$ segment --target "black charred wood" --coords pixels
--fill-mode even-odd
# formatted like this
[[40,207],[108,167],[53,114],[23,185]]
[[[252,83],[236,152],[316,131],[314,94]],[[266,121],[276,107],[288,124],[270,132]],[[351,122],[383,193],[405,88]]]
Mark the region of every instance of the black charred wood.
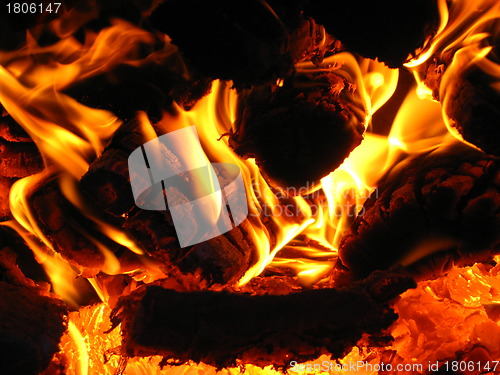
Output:
[[53,355],[59,351],[59,340],[66,329],[67,309],[63,302],[53,297],[41,294],[40,288],[34,287],[16,286],[0,281],[0,301],[2,308],[0,312],[0,364],[4,373],[9,374],[37,375],[47,367]]
[[10,228],[0,227],[0,364],[2,373],[34,375],[38,374],[47,367],[53,355],[59,351],[59,342],[62,335],[67,329],[68,310],[64,302],[49,293],[47,283],[37,283],[24,275],[19,267],[17,258],[19,254],[23,259],[22,261],[26,267],[26,258],[25,250],[30,251],[23,242]]
[[389,306],[389,301],[414,285],[413,280],[403,274],[377,274],[369,280],[340,290],[332,289],[323,289],[303,291],[286,295],[254,295],[207,291],[193,292],[178,292],[156,286],[147,286],[122,299],[112,315],[112,319],[115,324],[122,322],[123,344],[128,356],[162,355],[167,361],[185,362],[191,360],[221,367],[227,367],[250,363],[263,367],[269,365],[286,368],[292,360],[303,361],[315,359],[321,354],[330,353],[336,358],[342,357],[353,347],[363,334],[380,334],[398,317]]
[[240,98],[240,115],[236,122],[236,130],[230,137],[229,143],[236,153],[245,158],[254,158],[265,176],[273,183],[283,187],[299,188],[313,185],[338,167],[363,138],[364,129],[363,118],[358,113],[364,113],[361,105],[355,99],[357,95],[354,86],[344,78],[334,72],[302,74],[280,88],[256,88]]
[[287,53],[286,30],[270,8],[262,2],[250,0],[235,2],[228,0],[220,0],[208,2],[201,0],[169,0],[160,5],[150,17],[150,21],[154,27],[170,36],[187,60],[209,77],[233,81],[238,84],[265,80],[272,80],[284,75],[292,69],[292,59]]
[[272,82],[293,72],[294,68],[293,64],[305,58],[321,59],[327,51],[338,49],[339,45],[330,37],[325,38],[324,30],[311,19],[302,16],[301,1],[274,1],[268,2],[249,0],[235,2],[228,0],[219,0],[207,2],[202,0],[168,0],[159,6],[150,18],[151,25],[170,36],[173,43],[177,45],[188,63],[197,67],[204,75],[214,78],[233,81],[237,87],[241,88],[267,82]]
[[[442,91],[444,95],[443,102],[444,112],[449,118],[451,126],[455,127],[465,140],[477,146],[487,153],[500,156],[500,134],[499,130],[500,114],[500,91],[495,84],[499,81],[498,73],[495,77],[490,71],[481,69],[481,64],[473,65],[458,73]],[[488,64],[494,65],[498,68],[500,64],[500,37],[493,49],[485,58],[489,60]],[[500,22],[497,22],[496,30],[500,26]]]
[[24,177],[41,172],[44,167],[43,160],[39,151],[35,144],[32,142],[10,142],[0,138],[0,176],[7,177]]
[[356,52],[365,57],[381,61],[392,67],[401,67],[403,63],[423,45],[426,39],[432,36],[437,30],[439,22],[439,17],[436,0],[416,0],[403,2],[396,0],[377,2],[366,0],[355,1],[337,0],[310,0],[304,10],[305,14],[314,18],[317,22],[325,27],[328,32],[343,43],[348,50]]
[[[11,116],[5,112],[2,114],[0,114],[0,137],[7,141],[12,142],[32,142],[31,138],[25,131]],[[0,113],[2,110],[1,105],[0,107]]]
[[141,132],[141,127],[138,116],[134,114],[134,117],[123,123],[113,136],[101,155],[95,160],[91,164],[88,171],[82,178],[80,182],[80,187],[87,197],[97,205],[101,210],[122,220],[121,216],[136,207],[134,200],[130,182],[128,163],[128,158],[132,151],[147,141],[145,137]]
[[[175,272],[181,278],[190,274],[199,274],[204,282],[210,284],[230,284],[236,282],[250,267],[255,261],[256,246],[249,240],[248,223],[244,222],[230,231],[216,237],[195,245],[182,248],[179,243],[174,225],[169,211],[145,211],[137,208],[130,212],[125,222],[124,226],[148,254],[162,264],[167,272]],[[196,221],[193,216],[192,227],[196,228]]]
[[[103,269],[106,259],[98,244],[105,247],[115,255],[120,262],[123,271],[134,269],[138,264],[134,254],[124,247],[116,243],[98,228],[98,224],[89,218],[69,201],[63,194],[56,179],[52,178],[42,182],[28,198],[33,210],[33,214],[41,230],[51,243],[54,249],[73,265],[80,269],[84,277],[93,277]],[[98,216],[98,211],[93,209],[93,214],[103,220],[113,223],[112,217]],[[88,201],[87,210],[92,210],[92,204]]]
[[[181,60],[173,54],[171,58],[162,63],[148,63],[138,67],[125,64],[120,65],[107,72],[74,84],[65,92],[82,103],[90,107],[109,110],[123,120],[132,120],[137,111],[145,111],[152,122],[156,122],[161,119],[163,110],[169,109],[174,101],[188,110],[195,102],[209,92],[212,80],[202,76],[194,70],[186,68]],[[174,72],[173,67],[179,70]]]
[[43,268],[36,260],[32,251],[18,233],[6,226],[0,226],[0,281],[4,281],[12,284],[19,285],[34,286],[33,279],[37,282],[48,282],[49,278]]
[[[246,222],[228,232],[197,245],[181,248],[169,210],[159,211],[144,210],[136,206],[131,188],[128,165],[128,157],[132,151],[141,146],[146,140],[140,130],[139,117],[135,117],[124,123],[115,134],[101,156],[92,163],[88,171],[81,179],[80,186],[88,198],[92,202],[115,222],[123,226],[144,250],[150,256],[159,262],[167,272],[174,272],[181,278],[191,274],[199,274],[203,280],[209,284],[223,284],[237,281],[254,262],[255,246],[251,241]],[[170,201],[187,202],[187,198],[178,189],[166,190]],[[196,218],[192,216],[192,228],[196,228],[197,224]],[[152,126],[151,130],[161,135],[161,130]]]
[[134,206],[134,200],[130,183],[128,168],[128,159],[129,153],[119,149],[108,149],[101,156],[92,163],[88,171],[82,178],[80,182],[80,186],[87,196],[94,201],[96,205],[107,213],[118,217],[131,210]]
[[10,205],[9,199],[10,189],[13,184],[17,179],[16,178],[12,178],[0,177],[0,221],[7,220],[11,218]]
[[342,239],[339,251],[341,261],[353,278],[361,278],[378,269],[385,269],[400,263],[411,268],[420,277],[430,277],[437,271],[445,270],[452,264],[465,265],[487,260],[500,251],[500,183],[499,160],[462,144],[458,143],[418,157],[401,165],[386,178],[367,201],[348,233]]
[[[423,78],[426,86],[432,90],[433,99],[443,102],[443,113],[448,117],[449,123],[462,137],[466,141],[491,154],[500,156],[500,138],[498,130],[498,124],[500,117],[500,110],[498,104],[500,100],[500,91],[494,86],[499,78],[490,70],[483,68],[487,66],[498,66],[500,62],[500,38],[493,34],[482,41],[483,47],[492,47],[490,52],[476,63],[468,61],[464,62],[462,57],[455,59],[457,48],[450,49],[443,53],[436,53],[427,64]],[[484,28],[490,30],[499,29],[499,20],[493,20]],[[447,83],[442,85],[443,78]]]

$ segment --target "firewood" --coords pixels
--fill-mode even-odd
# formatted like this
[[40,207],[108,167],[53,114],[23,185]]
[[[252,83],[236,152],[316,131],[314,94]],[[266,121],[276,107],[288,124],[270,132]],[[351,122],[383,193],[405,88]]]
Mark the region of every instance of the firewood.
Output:
[[358,53],[364,57],[375,59],[385,63],[390,67],[401,67],[403,63],[423,45],[425,41],[437,31],[439,20],[437,1],[433,0],[416,0],[409,2],[403,2],[395,0],[374,2],[369,0],[348,1],[340,0],[309,0],[304,8],[304,13],[313,18],[320,24],[324,26],[328,32],[343,43],[347,50]]
[[398,317],[389,306],[389,301],[415,284],[407,275],[395,273],[377,274],[370,279],[341,290],[331,289],[308,290],[286,295],[255,295],[208,291],[188,292],[179,292],[155,286],[147,286],[122,299],[112,314],[112,321],[115,325],[121,322],[124,349],[127,356],[141,356],[162,355],[166,362],[181,363],[190,360],[220,367],[230,367],[235,365],[251,363],[263,367],[269,365],[286,368],[292,360],[303,361],[312,360],[327,352],[338,358],[345,354],[353,347],[363,334],[380,335]]
[[35,286],[34,279],[38,283],[49,281],[47,275],[40,264],[35,259],[34,254],[17,232],[6,226],[0,226],[0,280],[16,285]]
[[22,272],[19,267],[16,263],[16,254],[8,247],[4,247],[3,244],[0,244],[0,281],[2,281],[14,285],[20,285],[28,287],[34,287],[36,284],[31,280],[26,277]]
[[311,186],[339,166],[353,149],[362,141],[364,130],[363,118],[358,113],[364,113],[362,105],[355,103],[356,92],[353,85],[344,78],[334,72],[301,74],[280,88],[256,88],[240,99],[240,115],[236,122],[236,129],[230,137],[230,144],[238,155],[247,158],[254,158],[267,179],[278,186],[299,188]]
[[[14,251],[18,250],[17,245],[21,243],[14,238],[9,228],[1,227],[0,233],[0,364],[2,373],[9,374],[38,374],[47,367],[53,355],[60,350],[58,346],[62,335],[67,328],[68,312],[67,308],[63,301],[57,298],[48,291],[48,283],[38,283],[26,277],[20,269],[17,263]],[[10,245],[17,246],[11,249]],[[22,243],[20,247],[26,247]]]
[[[128,163],[128,158],[132,151],[139,147],[148,140],[144,136],[141,132],[141,127],[138,117],[134,117],[123,123],[113,136],[101,155],[91,164],[88,171],[82,178],[79,185],[81,189],[87,196],[94,203],[105,212],[122,220],[121,216],[127,213],[131,210],[136,207],[131,188],[130,181]],[[161,134],[160,130],[153,125],[153,129],[156,134]]]
[[[41,183],[28,198],[33,210],[33,214],[41,230],[51,243],[55,251],[59,253],[67,260],[81,271],[83,277],[93,277],[103,269],[105,262],[104,253],[99,249],[98,242],[107,248],[119,261],[123,271],[137,268],[139,264],[133,253],[126,248],[116,243],[99,229],[96,223],[87,217],[68,201],[61,191],[55,178],[51,178]],[[97,216],[101,220],[113,223],[113,217]],[[92,210],[96,216],[100,211],[92,209],[92,205],[89,201],[86,206],[88,210]]]
[[[202,279],[209,284],[236,282],[254,262],[255,245],[248,241],[248,223],[244,223],[228,232],[197,245],[181,248],[169,210],[159,211],[144,210],[137,207],[131,189],[128,165],[128,157],[132,151],[143,144],[145,140],[139,129],[138,119],[135,118],[123,124],[115,134],[101,156],[92,163],[88,171],[81,179],[80,186],[87,196],[101,210],[113,217],[113,221],[123,226],[145,251],[150,256],[161,263],[166,272],[175,272],[181,279],[189,274],[199,273]],[[188,199],[177,189],[166,191],[172,201],[174,195],[179,202]],[[196,228],[196,220],[192,216],[192,228]],[[157,134],[161,134],[159,129],[155,129]],[[183,172],[179,166],[179,174]]]
[[0,221],[6,220],[11,218],[9,197],[10,189],[14,182],[15,182],[16,178],[10,178],[0,177]]
[[88,171],[82,178],[80,182],[80,186],[90,199],[94,201],[98,207],[102,208],[104,211],[117,217],[131,210],[135,205],[128,173],[128,158],[129,154],[122,150],[116,149],[111,149],[106,151],[92,163]]
[[145,111],[153,123],[161,119],[163,110],[167,109],[174,101],[186,109],[191,108],[194,103],[209,92],[212,80],[200,75],[195,69],[186,67],[180,56],[172,52],[170,59],[156,63],[146,63],[138,67],[125,64],[119,65],[107,72],[74,84],[64,92],[89,107],[109,110],[123,120],[132,120],[137,111]]
[[0,303],[2,307],[0,311],[0,350],[0,364],[4,373],[9,374],[38,374],[47,367],[53,354],[59,350],[58,345],[61,336],[66,329],[67,309],[62,301],[46,294],[42,294],[40,288],[34,287],[16,286],[0,281]]
[[456,143],[416,157],[400,166],[387,178],[381,182],[377,191],[368,199],[348,233],[342,239],[339,251],[340,259],[351,277],[357,278],[365,276],[376,269],[385,269],[399,263],[414,267],[414,271],[422,277],[432,276],[437,269],[454,263],[464,265],[480,261],[487,261],[500,250],[500,187],[499,160],[460,143]]
[[32,140],[22,127],[9,115],[5,113],[1,115],[2,109],[0,106],[0,138],[10,142],[32,142]]
[[[499,79],[491,75],[491,72],[483,70],[479,65],[472,65],[457,71],[456,63],[451,67],[454,55],[450,52],[434,58],[427,68],[424,81],[427,86],[432,89],[434,98],[442,102],[444,113],[448,117],[451,126],[457,130],[464,140],[480,148],[486,152],[500,157],[500,136],[498,130],[498,123],[500,119],[500,109],[498,105],[500,101],[500,92],[492,83]],[[498,53],[500,49],[500,37],[491,51],[485,58],[489,60],[490,64],[500,64]],[[446,87],[441,87],[442,80],[448,69],[453,70],[454,77],[448,78]]]
[[[255,245],[249,239],[249,224],[245,222],[223,234],[198,244],[184,248],[180,246],[169,210],[159,211],[145,211],[137,208],[130,212],[123,226],[138,242],[151,257],[160,261],[164,266],[167,272],[176,272],[181,279],[185,275],[198,273],[201,277],[201,281],[209,285],[216,284],[230,284],[236,282],[250,267],[255,261]],[[196,229],[196,221],[193,216],[192,227]]]
[[0,176],[7,177],[25,177],[39,172],[44,168],[43,160],[35,144],[31,142],[9,142],[0,138]]
[[265,82],[272,82],[293,72],[293,64],[303,58],[314,56],[321,61],[323,53],[336,43],[324,43],[324,30],[313,21],[302,16],[299,2],[293,1],[262,2],[250,0],[235,2],[228,0],[220,0],[208,2],[201,0],[169,0],[158,6],[149,19],[153,27],[167,34],[178,47],[188,63],[194,65],[206,76],[224,80],[232,80],[238,88],[242,88]]

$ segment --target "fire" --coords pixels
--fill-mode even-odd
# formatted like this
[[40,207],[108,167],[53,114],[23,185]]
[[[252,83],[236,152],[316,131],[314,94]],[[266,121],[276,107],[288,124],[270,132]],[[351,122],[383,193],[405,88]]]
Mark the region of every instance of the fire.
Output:
[[[68,330],[61,343],[61,351],[51,366],[64,366],[67,374],[217,374],[279,374],[275,369],[250,366],[219,371],[202,363],[162,367],[161,357],[123,359],[120,326],[109,332],[111,308],[120,296],[107,288],[106,277],[130,275],[129,292],[142,283],[149,283],[167,276],[124,229],[111,223],[89,206],[78,186],[79,181],[123,122],[110,111],[87,107],[63,92],[66,88],[123,64],[134,66],[179,59],[177,50],[166,37],[143,30],[125,21],[113,20],[110,26],[97,33],[87,32],[83,43],[72,35],[87,16],[73,12],[56,19],[51,27],[61,41],[47,47],[38,45],[35,37],[30,34],[24,49],[0,53],[0,104],[26,130],[41,152],[46,168],[42,173],[21,179],[13,185],[9,197],[13,220],[3,223],[19,232],[50,276],[54,292],[76,310],[71,313]],[[239,93],[228,82],[214,81],[210,92],[188,111],[175,104],[172,111],[164,111],[160,120],[153,125],[145,112],[137,112],[136,118],[142,143],[157,142],[157,128],[165,134],[179,130],[196,129],[201,147],[193,130],[183,144],[177,144],[190,170],[206,165],[208,170],[196,170],[207,184],[195,187],[194,196],[207,197],[202,212],[205,219],[215,225],[224,204],[211,163],[230,163],[239,167],[246,189],[250,240],[256,247],[255,262],[231,288],[242,288],[266,270],[277,270],[293,277],[303,288],[315,288],[331,274],[338,255],[340,239],[356,217],[363,214],[363,204],[371,196],[378,196],[377,183],[409,156],[420,154],[457,142],[453,121],[446,114],[450,94],[448,88],[458,74],[474,65],[493,78],[493,89],[500,90],[500,67],[489,56],[492,49],[485,41],[492,36],[488,28],[500,15],[500,4],[487,0],[472,2],[438,0],[441,22],[437,33],[406,66],[414,74],[418,84],[407,95],[388,134],[378,134],[371,123],[374,115],[395,93],[400,71],[345,52],[326,58],[320,67],[309,62],[297,65],[297,71],[332,70],[356,86],[355,98],[365,110],[358,113],[366,129],[363,141],[338,168],[316,184],[297,192],[271,186],[261,173],[254,159],[243,160],[230,148],[227,134],[234,130]],[[337,371],[323,367],[335,360],[325,356],[303,367],[313,373],[375,374],[373,367],[389,356],[393,365],[426,361],[426,366],[448,358],[463,347],[484,346],[494,356],[499,356],[500,316],[496,310],[500,300],[499,268],[479,265],[455,269],[435,280],[420,283],[417,289],[405,293],[394,306],[401,317],[390,329],[395,341],[385,347],[373,348],[364,340],[337,364],[363,363],[365,368]],[[78,232],[97,247],[104,260],[98,276],[82,279],[86,272],[61,256],[35,216],[29,200],[35,191],[54,178],[65,199],[97,228],[100,234],[127,249],[139,261],[132,266],[125,266],[107,243],[84,229]],[[424,85],[424,74],[432,59],[445,59],[450,52],[453,56],[437,88],[441,105],[431,99],[434,91]],[[81,307],[80,295],[92,287],[102,302]],[[144,56],[140,47],[148,47],[152,52]],[[459,333],[449,336],[460,320]],[[291,368],[287,374],[302,373]],[[283,87],[284,81],[279,79],[276,86]],[[423,373],[418,368],[407,373]]]
[[[420,94],[429,98],[439,99],[442,104],[443,118],[448,129],[459,141],[465,141],[456,129],[459,125],[452,114],[453,97],[463,84],[460,78],[474,70],[482,72],[489,82],[488,86],[495,92],[499,93],[500,66],[493,50],[495,43],[498,43],[498,27],[500,7],[497,2],[483,0],[474,2],[458,1],[452,1],[447,9],[445,0],[439,2],[441,13],[441,25],[437,33],[418,57],[406,64],[407,67],[411,68],[419,85]],[[430,82],[425,81],[428,76]],[[433,64],[438,65],[433,69]]]

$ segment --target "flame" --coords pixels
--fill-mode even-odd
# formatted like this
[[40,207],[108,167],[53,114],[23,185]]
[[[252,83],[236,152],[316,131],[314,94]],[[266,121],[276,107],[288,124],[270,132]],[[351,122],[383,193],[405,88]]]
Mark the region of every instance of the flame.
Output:
[[[332,271],[341,237],[356,217],[363,214],[363,204],[369,196],[378,196],[377,184],[400,160],[457,141],[449,131],[452,127],[438,103],[430,101],[431,92],[423,83],[423,76],[431,57],[440,58],[451,51],[454,56],[442,79],[439,94],[446,109],[448,96],[446,89],[455,75],[473,65],[493,77],[492,87],[499,91],[500,71],[498,65],[488,57],[492,47],[484,44],[491,35],[487,27],[498,18],[500,4],[490,1],[454,1],[438,0],[441,22],[437,33],[407,66],[415,75],[419,85],[409,92],[388,135],[376,134],[371,124],[372,115],[394,94],[400,73],[374,61],[359,59],[348,53],[341,53],[326,59],[320,68],[310,62],[297,65],[298,71],[333,70],[357,86],[355,99],[364,110],[356,114],[364,120],[367,131],[362,144],[354,150],[339,168],[322,179],[319,186],[297,193],[271,187],[263,177],[253,159],[243,160],[234,153],[224,135],[233,130],[236,115],[237,93],[228,83],[214,81],[211,93],[203,98],[189,112],[176,106],[175,111],[165,112],[156,127],[166,133],[195,125],[203,150],[196,149],[194,139],[181,146],[194,151],[183,160],[185,166],[214,163],[233,163],[239,167],[245,182],[249,212],[246,229],[256,247],[256,262],[237,283],[241,287],[269,267],[293,269],[301,286],[311,287]],[[18,180],[12,188],[9,199],[14,220],[4,223],[20,233],[50,276],[54,291],[74,308],[79,307],[79,296],[90,283],[104,303],[83,307],[71,314],[67,333],[61,342],[62,356],[66,356],[68,374],[114,374],[122,370],[124,374],[203,373],[237,374],[241,369],[226,369],[220,372],[202,364],[160,368],[161,358],[133,358],[124,363],[117,348],[121,343],[120,328],[104,333],[109,328],[110,296],[104,282],[96,278],[77,283],[80,271],[68,264],[55,250],[34,216],[28,198],[37,187],[49,178],[55,177],[65,198],[111,239],[141,257],[143,252],[126,232],[108,223],[87,206],[77,184],[90,165],[102,152],[105,144],[122,123],[110,112],[86,107],[62,92],[73,84],[114,68],[119,64],[138,66],[150,62],[163,61],[178,53],[167,37],[161,37],[121,20],[112,20],[111,25],[98,33],[87,31],[83,44],[73,37],[74,32],[95,10],[83,15],[73,11],[54,21],[50,27],[62,40],[48,47],[38,45],[34,35],[29,34],[25,48],[12,52],[0,52],[0,103],[30,135],[42,153],[47,168],[43,173]],[[500,290],[495,272],[477,267],[453,270],[450,281],[439,280],[441,284],[421,283],[418,291],[420,299],[432,306],[444,297],[438,292],[444,283],[454,301],[464,307],[458,314],[458,318],[480,316],[475,339],[488,342],[494,340],[479,329],[488,327],[485,306],[500,303],[496,290]],[[80,233],[97,246],[106,259],[102,272],[110,275],[131,274],[136,281],[150,282],[163,276],[146,257],[142,259],[147,272],[124,270],[113,251],[87,233]],[[389,349],[409,358],[412,354],[402,339],[423,340],[414,329],[416,319],[405,305],[414,300],[415,293],[409,291],[396,306],[406,317],[391,328],[398,341]],[[346,364],[358,361],[375,364],[379,361],[381,349],[370,349],[366,353],[356,348],[337,363]],[[154,141],[158,135],[144,112],[138,112],[137,119],[144,142]],[[214,194],[206,205],[206,217],[215,221],[223,203],[220,195]],[[208,169],[207,185],[198,187],[197,195],[204,196],[216,192],[214,171]],[[279,374],[274,369],[246,366],[244,374]],[[164,46],[145,57],[139,53],[141,45],[153,46],[161,41]],[[477,293],[470,295],[463,291],[472,283]],[[331,359],[324,356],[310,365],[320,364]],[[377,373],[359,370],[344,373]]]
[[498,82],[500,78],[500,70],[498,62],[493,61],[487,56],[491,49],[491,41],[487,41],[488,37],[494,40],[498,37],[498,28],[491,26],[499,22],[500,14],[500,5],[497,1],[487,0],[474,1],[456,0],[448,2],[444,0],[439,0],[438,5],[441,17],[440,25],[437,33],[418,54],[416,58],[410,61],[405,65],[412,70],[419,85],[421,94],[432,98],[430,90],[424,86],[425,77],[428,66],[432,59],[447,61],[452,57],[451,63],[444,73],[440,87],[440,99],[444,98],[443,92],[448,87],[450,80],[454,80],[460,74],[472,66],[476,66],[490,76],[493,82],[492,86],[498,91]]
[[[29,40],[27,48],[13,53],[2,54],[0,76],[6,84],[0,98],[6,109],[28,132],[35,141],[43,155],[50,172],[57,177],[63,194],[79,211],[94,222],[109,237],[140,255],[143,251],[122,231],[105,222],[87,208],[76,183],[87,170],[90,162],[102,152],[104,142],[111,136],[120,124],[119,120],[109,112],[87,108],[60,91],[79,80],[83,80],[104,70],[108,70],[120,63],[139,65],[146,61],[164,58],[174,52],[166,37],[164,48],[142,59],[137,58],[137,45],[157,42],[156,37],[123,21],[117,20],[98,34],[88,33],[83,44],[62,31],[62,23],[54,25],[63,39],[51,47],[39,47],[33,39]],[[311,202],[303,197],[272,189],[263,178],[253,159],[242,161],[230,148],[222,135],[231,130],[234,122],[237,97],[235,91],[217,81],[210,95],[204,98],[189,112],[178,108],[176,116],[166,112],[158,125],[165,132],[196,125],[206,157],[203,153],[189,155],[185,162],[198,165],[200,160],[215,162],[230,162],[240,167],[247,189],[249,208],[250,235],[257,248],[257,261],[238,282],[241,286],[263,271],[281,249],[302,232],[333,250],[334,255],[339,238],[362,203],[362,199],[354,198],[354,206],[339,218],[336,212],[342,205],[348,191],[354,189],[353,197],[366,196],[370,187],[357,176],[351,161],[347,161],[334,176],[322,181],[326,202]],[[360,62],[350,54],[342,53],[325,60],[322,69],[333,69],[356,85],[357,94],[355,99],[360,101],[367,112],[358,114],[368,127],[373,113],[393,94],[397,81],[397,71],[389,69],[378,63],[365,61]],[[20,203],[20,199],[12,199],[12,213],[27,232],[34,234],[50,247],[50,242],[46,239],[34,220],[27,202]],[[104,272],[114,275],[121,272],[119,261],[112,251],[86,233],[82,233],[100,249],[106,260]],[[138,119],[145,141],[152,141],[158,136],[144,113],[138,113]],[[213,218],[212,212],[220,212],[221,196],[214,196],[207,204],[207,217]],[[13,197],[25,194],[33,180],[28,179],[13,188]],[[48,64],[33,63],[31,57],[48,53],[52,58]],[[316,272],[301,269],[301,275],[323,274],[327,268],[315,265]],[[210,186],[200,187],[202,196],[214,191],[213,180]],[[363,149],[372,147],[375,137],[367,136]],[[318,69],[311,64],[302,64],[299,69]],[[269,213],[265,223],[261,213]]]
[[[7,112],[23,127],[33,140],[42,154],[46,167],[42,174],[21,179],[13,185],[10,195],[11,212],[16,221],[12,225],[31,246],[39,262],[43,265],[50,276],[53,287],[57,294],[74,306],[78,305],[78,296],[87,287],[75,283],[80,271],[71,266],[55,252],[50,241],[42,232],[31,210],[28,198],[37,187],[51,177],[56,177],[64,197],[114,241],[139,255],[144,254],[130,236],[120,228],[106,222],[89,209],[77,185],[83,174],[87,172],[90,162],[102,153],[105,143],[114,133],[121,124],[121,120],[108,111],[86,107],[61,91],[67,87],[122,64],[137,66],[150,62],[162,61],[177,52],[170,43],[145,57],[140,54],[140,46],[168,41],[121,20],[113,20],[110,26],[97,33],[87,31],[83,43],[79,41],[70,34],[64,34],[61,18],[53,24],[62,40],[50,46],[39,46],[34,38],[29,33],[26,46],[18,51],[0,53],[0,78],[2,85],[0,92],[0,102]],[[124,271],[112,250],[88,233],[82,232],[84,236],[98,248],[105,258],[103,273],[118,274]],[[106,293],[100,295],[106,299]]]
[[[429,151],[435,148],[449,143],[453,141],[443,121],[439,103],[422,98],[419,94],[417,90],[411,90],[407,95],[396,117],[388,137],[389,142],[394,150],[398,150],[410,154],[416,154]],[[389,164],[393,164],[394,160],[389,160]]]

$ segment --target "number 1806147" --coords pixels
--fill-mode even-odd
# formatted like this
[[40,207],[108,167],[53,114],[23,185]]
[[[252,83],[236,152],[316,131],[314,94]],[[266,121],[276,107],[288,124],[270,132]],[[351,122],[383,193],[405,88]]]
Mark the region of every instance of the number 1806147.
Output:
[[6,3],[7,11],[10,14],[32,14],[53,13],[58,13],[60,9],[62,3],[53,2],[47,3],[20,3]]

